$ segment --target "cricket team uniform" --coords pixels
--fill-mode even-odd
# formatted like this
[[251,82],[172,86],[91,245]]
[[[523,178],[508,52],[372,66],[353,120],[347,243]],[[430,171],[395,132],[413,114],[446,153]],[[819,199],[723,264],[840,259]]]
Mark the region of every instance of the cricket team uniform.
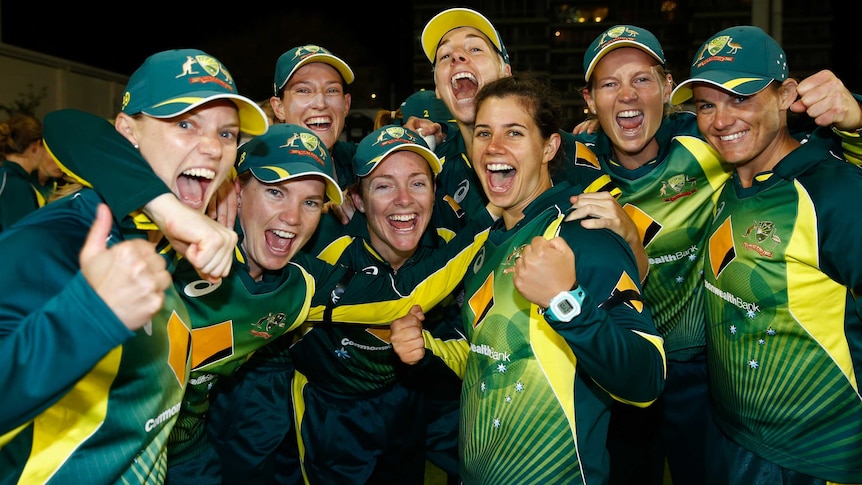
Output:
[[40,191],[32,180],[31,175],[27,173],[23,167],[17,163],[9,160],[4,160],[0,168],[0,232],[7,228],[20,219],[31,212],[45,205],[45,197]]
[[[610,231],[585,229],[577,222],[560,224],[570,206],[569,195],[577,192],[565,181],[543,193],[525,209],[525,218],[509,230],[498,220],[466,276],[462,322],[469,345],[461,400],[460,453],[461,478],[465,484],[510,484],[515,483],[578,484],[605,483],[609,472],[605,442],[611,402],[616,398],[644,407],[657,398],[663,388],[664,372],[662,341],[655,329],[648,309],[641,300],[637,266],[628,244]],[[552,237],[556,234],[565,239],[575,252],[578,285],[587,291],[582,313],[569,323],[548,322],[537,307],[514,290],[511,269],[520,251],[536,236]]]
[[[421,383],[404,382],[400,363],[392,348],[388,323],[408,313],[390,309],[395,304],[400,306],[407,295],[425,293],[437,275],[430,268],[441,268],[453,278],[433,287],[448,288],[448,296],[457,289],[470,261],[485,241],[490,217],[475,218],[461,234],[449,242],[429,228],[423,236],[415,253],[396,271],[370,246],[367,225],[363,214],[356,214],[347,228],[346,244],[332,245],[341,249],[321,255],[328,261],[376,276],[376,282],[358,291],[344,291],[336,303],[331,301],[323,312],[310,316],[299,339],[289,350],[296,369],[293,391],[300,454],[306,479],[311,483],[415,483],[422,481],[426,451],[426,421],[429,415],[438,416],[437,410],[427,408],[435,403],[427,399]],[[463,341],[463,336],[452,327],[446,329],[441,325],[426,331],[427,338],[444,338]],[[442,298],[422,306],[431,321],[435,312],[447,312],[455,303],[451,299],[440,305]],[[359,321],[342,311],[345,306],[365,307],[367,315],[375,315],[377,322]],[[459,376],[444,368],[450,388],[459,388]],[[448,413],[453,448],[457,428],[454,414]],[[468,249],[463,249],[462,239],[469,241]],[[349,288],[355,285],[355,280],[349,280]]]
[[643,298],[651,311],[656,328],[663,339],[668,361],[668,373],[665,389],[656,403],[645,410],[615,402],[609,433],[609,447],[611,455],[611,483],[662,483],[666,456],[679,483],[699,484],[704,480],[706,452],[706,434],[709,421],[709,402],[706,371],[706,352],[702,273],[705,240],[714,205],[715,195],[729,178],[733,168],[721,162],[719,155],[699,134],[695,115],[690,112],[679,112],[665,118],[655,136],[660,148],[655,159],[633,170],[628,169],[614,161],[612,142],[604,132],[579,136],[595,153],[601,165],[621,191],[620,204],[637,226],[649,260],[649,272],[643,286]]
[[[322,215],[317,230],[302,248],[302,251],[315,256],[325,249],[330,242],[343,234],[346,226],[331,211]],[[355,177],[353,173],[352,159],[357,147],[357,143],[346,141],[337,141],[330,152],[336,172],[336,178],[343,191],[355,183]]]
[[[265,275],[260,283],[249,277],[244,254],[238,244],[234,264],[229,276],[216,285],[200,280],[195,270],[184,259],[174,277],[175,285],[188,303],[192,326],[192,374],[177,424],[168,442],[171,480],[218,483],[221,473],[216,452],[207,441],[206,420],[209,409],[209,393],[220,377],[232,375],[258,349],[297,327],[307,318],[318,321],[331,318],[366,325],[386,324],[406,314],[414,303],[430,309],[450,294],[458,285],[469,261],[484,242],[491,220],[485,211],[485,217],[478,217],[473,231],[465,231],[453,244],[435,248],[434,258],[425,257],[402,275],[403,284],[397,286],[391,276],[383,277],[363,266],[333,265],[301,253],[282,271]],[[84,148],[58,145],[53,153],[81,181],[92,182],[101,191],[104,185],[108,204],[116,212],[113,202],[122,203],[126,188],[136,188],[140,194],[157,194],[164,185],[151,170],[118,170],[109,183],[88,164],[95,146],[99,155],[123,166],[139,167],[143,164],[139,154],[113,130],[104,130],[104,121],[69,111],[58,115],[59,123],[77,122],[79,129],[86,129],[92,136]],[[356,227],[366,225],[363,217],[354,217]],[[286,430],[275,428],[272,433],[283,438]],[[253,409],[246,409],[252,419],[259,420]],[[148,202],[140,197],[135,199],[139,207]],[[228,417],[223,415],[217,422],[223,427]],[[332,308],[331,300],[340,302],[336,309]],[[245,450],[229,450],[234,453],[246,454]],[[238,410],[230,409],[235,420]],[[364,246],[358,238],[354,246]],[[249,451],[249,459],[258,459]],[[266,409],[261,414],[277,411]]]
[[[715,421],[724,436],[746,451],[746,462],[756,458],[824,481],[862,484],[862,396],[858,377],[862,374],[862,270],[854,253],[854,247],[862,238],[862,225],[855,212],[861,204],[862,170],[834,154],[831,133],[816,130],[808,140],[781,160],[771,171],[758,174],[749,188],[743,188],[735,174],[720,194],[708,236],[705,277],[709,381]],[[720,469],[731,483],[754,483],[730,462],[730,467]],[[776,480],[775,474],[763,479]]]
[[[88,284],[80,272],[78,258],[101,200],[95,192],[86,189],[37,210],[3,233],[0,242],[7,272],[17,277],[0,279],[0,352],[17,364],[5,371],[3,381],[4,396],[0,424],[0,483],[163,483],[166,473],[168,436],[176,420],[188,379],[191,357],[190,318],[178,293],[171,286],[162,309],[143,328],[131,333]],[[132,238],[146,238],[146,233],[135,228],[128,217],[113,226],[107,246]],[[173,252],[163,246],[158,247],[171,263]]]

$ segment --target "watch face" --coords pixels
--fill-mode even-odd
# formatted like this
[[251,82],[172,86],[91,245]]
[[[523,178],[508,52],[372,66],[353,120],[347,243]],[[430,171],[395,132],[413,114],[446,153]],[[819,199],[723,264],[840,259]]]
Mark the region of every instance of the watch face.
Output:
[[566,315],[571,312],[574,308],[570,301],[566,300],[562,300],[557,305],[560,311],[561,316],[562,315]]

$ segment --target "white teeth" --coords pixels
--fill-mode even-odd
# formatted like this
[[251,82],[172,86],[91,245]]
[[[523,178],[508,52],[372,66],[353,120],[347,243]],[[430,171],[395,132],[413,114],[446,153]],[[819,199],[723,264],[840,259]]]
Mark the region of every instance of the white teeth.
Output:
[[511,165],[502,163],[494,163],[486,166],[486,170],[494,172],[499,171],[506,171],[515,169]]
[[195,169],[190,169],[183,172],[183,175],[211,180],[215,177],[216,173],[212,169],[197,168],[193,168]]
[[476,77],[472,73],[468,72],[460,72],[453,75],[451,79],[451,83],[453,88],[457,88],[457,81],[462,79],[466,79],[470,80],[475,83],[478,84]]
[[616,117],[626,118],[630,118],[635,117],[640,115],[642,113],[638,110],[627,110],[629,111],[624,111],[619,113]]
[[306,123],[307,125],[320,124],[326,124],[331,123],[331,119],[328,117],[317,117],[307,120]]
[[748,130],[746,130],[742,132],[738,132],[730,135],[725,136],[721,136],[719,137],[721,141],[731,141],[740,138],[748,133]]
[[415,219],[416,218],[416,214],[404,214],[402,215],[392,215],[388,217],[390,220],[402,222],[407,222]]
[[279,230],[272,230],[272,232],[276,235],[281,238],[291,239],[295,237],[295,233]]

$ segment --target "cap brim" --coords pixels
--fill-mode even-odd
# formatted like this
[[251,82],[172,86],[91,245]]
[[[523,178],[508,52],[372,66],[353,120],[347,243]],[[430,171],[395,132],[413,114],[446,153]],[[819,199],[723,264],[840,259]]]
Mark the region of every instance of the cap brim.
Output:
[[642,43],[631,40],[620,39],[606,44],[591,61],[585,72],[585,79],[588,83],[595,67],[604,56],[613,51],[619,48],[626,47],[636,48],[646,53],[655,59],[660,65],[664,65],[664,61],[660,55]]
[[456,28],[463,27],[471,27],[480,31],[492,42],[499,52],[503,52],[503,47],[497,31],[488,19],[474,11],[462,8],[453,8],[439,13],[427,23],[421,35],[421,43],[427,59],[434,65],[437,47],[445,34]]
[[379,164],[383,160],[393,153],[400,151],[410,151],[418,154],[424,158],[429,165],[435,177],[439,174],[442,169],[442,165],[435,153],[428,148],[417,144],[408,143],[404,143],[395,146],[388,150],[365,165],[365,170],[362,170],[363,173],[355,173],[359,177],[364,177],[370,174]]
[[773,79],[746,73],[724,70],[703,71],[697,77],[691,78],[679,84],[673,91],[671,95],[671,103],[675,105],[684,103],[693,97],[692,87],[694,83],[706,83],[733,94],[744,96],[753,96],[769,86]]
[[344,80],[346,84],[351,84],[355,80],[355,76],[351,68],[341,59],[333,55],[324,53],[316,53],[303,58],[288,74],[285,78],[284,83],[278,89],[282,89],[287,82],[298,69],[305,65],[317,62],[326,64],[331,66],[337,70]]
[[244,96],[220,92],[204,91],[189,93],[182,97],[170,99],[142,111],[146,115],[157,118],[168,118],[178,116],[209,102],[221,99],[228,99],[233,101],[238,108],[238,113],[240,121],[240,131],[252,136],[256,136],[265,133],[269,125],[267,117],[261,108],[255,103]]
[[304,176],[317,176],[323,178],[326,184],[326,194],[328,198],[336,204],[341,205],[343,202],[343,194],[338,184],[332,177],[320,170],[317,165],[310,163],[300,162],[293,160],[289,162],[290,170],[276,164],[251,168],[249,169],[253,176],[260,181],[266,183],[276,183]]

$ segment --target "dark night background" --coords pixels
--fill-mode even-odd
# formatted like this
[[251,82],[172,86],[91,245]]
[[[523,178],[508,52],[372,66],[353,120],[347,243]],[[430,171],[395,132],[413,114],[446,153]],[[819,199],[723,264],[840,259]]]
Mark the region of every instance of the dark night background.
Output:
[[298,45],[317,44],[327,48],[347,62],[356,74],[356,80],[348,90],[354,96],[353,107],[377,108],[370,102],[370,92],[379,93],[381,107],[391,108],[390,101],[397,104],[412,92],[412,66],[414,57],[420,53],[418,40],[414,36],[409,4],[398,2],[358,2],[337,6],[332,2],[319,3],[318,7],[304,3],[246,0],[230,3],[233,7],[225,8],[223,3],[154,1],[106,6],[76,2],[65,2],[48,6],[45,2],[0,0],[0,39],[3,43],[74,61],[128,76],[152,53],[171,48],[198,48],[218,58],[228,67],[241,92],[257,101],[270,97],[276,60],[283,52]]

